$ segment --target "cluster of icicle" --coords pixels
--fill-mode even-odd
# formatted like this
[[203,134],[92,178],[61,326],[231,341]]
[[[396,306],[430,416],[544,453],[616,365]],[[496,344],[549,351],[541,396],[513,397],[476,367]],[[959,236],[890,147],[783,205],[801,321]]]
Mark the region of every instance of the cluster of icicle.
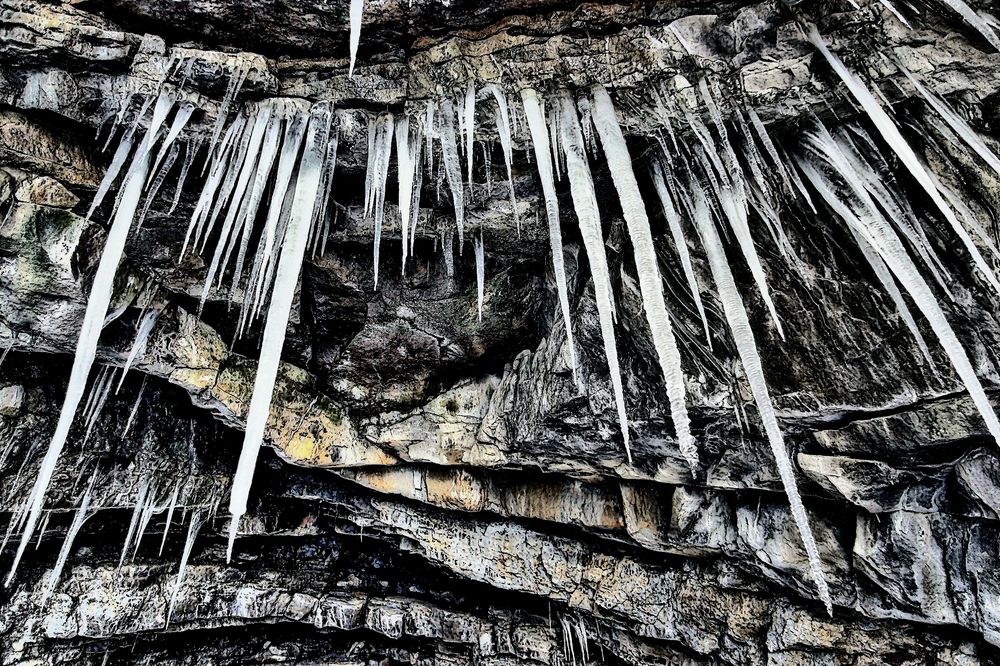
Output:
[[[828,49],[814,29],[809,36],[878,131],[875,139],[856,126],[832,131],[818,123],[802,137],[802,151],[793,160],[774,142],[753,109],[722,111],[714,84],[704,78],[696,88],[708,120],[675,105],[669,96],[657,96],[655,112],[664,120],[659,154],[649,161],[649,174],[709,348],[713,334],[691,258],[692,239],[698,239],[742,365],[809,561],[811,577],[828,611],[833,604],[767,384],[748,313],[735,281],[723,238],[731,237],[780,338],[785,336],[765,275],[750,220],[756,216],[779,254],[794,265],[799,261],[783,229],[782,202],[795,201],[816,212],[810,189],[847,225],[932,368],[933,358],[899,289],[901,285],[924,316],[998,441],[1000,426],[967,356],[910,252],[916,255],[942,290],[947,291],[946,269],[930,244],[912,207],[884,182],[876,138],[885,143],[937,207],[987,283],[1000,293],[1000,283],[979,247],[1000,258],[1000,252],[971,211],[924,166],[875,95]],[[598,85],[582,96],[561,92],[546,98],[528,87],[519,91],[520,105],[512,104],[496,84],[477,88],[470,82],[459,94],[432,101],[414,115],[383,113],[370,117],[364,215],[374,221],[374,270],[376,287],[390,162],[395,145],[402,270],[413,253],[424,172],[435,174],[435,155],[440,154],[438,183],[448,181],[461,254],[466,231],[466,190],[473,180],[477,103],[490,105],[506,168],[512,216],[520,228],[512,164],[515,138],[528,142],[541,184],[559,302],[574,379],[580,384],[562,242],[562,221],[555,183],[565,178],[590,268],[602,336],[625,451],[631,461],[629,430],[615,334],[616,308],[590,160],[603,158],[610,171],[632,247],[642,305],[661,372],[680,451],[694,472],[698,466],[698,448],[690,429],[681,356],[666,301],[650,221],[627,144],[609,93]],[[276,99],[248,105],[225,126],[221,118],[206,148],[203,183],[181,251],[212,252],[201,302],[228,277],[230,298],[241,303],[238,331],[244,331],[268,304],[260,356],[241,454],[231,493],[229,557],[247,502],[257,455],[264,435],[295,287],[305,252],[321,247],[327,234],[338,136],[333,111],[328,104]],[[91,294],[63,411],[34,488],[16,522],[23,530],[14,568],[37,525],[51,475],[82,397],[110,300],[114,276],[128,232],[141,219],[179,153],[177,142],[194,109],[165,90],[139,112],[153,111],[144,135],[137,136],[138,118],[124,135],[90,213],[120,180],[110,231]],[[934,115],[930,120],[939,131],[960,140],[1000,175],[1000,161],[959,115],[906,72]],[[474,241],[479,317],[484,304],[484,248],[482,231]],[[142,317],[126,371],[156,320]],[[442,239],[449,277],[453,270],[451,229]],[[183,185],[195,151],[188,146],[178,189]],[[114,382],[111,376],[98,377],[98,398]]]

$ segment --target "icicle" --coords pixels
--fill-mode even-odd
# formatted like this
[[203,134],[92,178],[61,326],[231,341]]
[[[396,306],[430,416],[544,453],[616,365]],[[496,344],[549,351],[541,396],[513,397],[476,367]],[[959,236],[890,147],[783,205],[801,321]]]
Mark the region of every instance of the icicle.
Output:
[[225,268],[224,255],[228,255],[227,249],[230,245],[242,200],[254,171],[265,135],[265,131],[270,124],[271,112],[270,107],[262,107],[258,112],[250,133],[245,156],[240,165],[239,174],[235,181],[228,208],[205,280],[199,302],[198,312],[200,316],[217,273],[221,276]]
[[86,420],[86,428],[83,440],[83,444],[88,443],[93,427],[94,427],[111,391],[115,369],[108,369],[100,386],[98,399],[94,404],[91,413],[85,416]]
[[357,52],[359,44],[364,10],[364,0],[351,0],[349,14],[350,32],[349,43],[350,53],[349,78],[353,76],[353,72],[355,65]]
[[680,450],[693,471],[698,461],[698,451],[690,431],[685,399],[684,377],[680,357],[661,288],[662,283],[648,219],[632,167],[632,160],[617,120],[611,99],[604,87],[596,86],[593,90],[593,117],[621,204],[634,252],[634,257],[645,313],[666,385],[673,420]]
[[[165,138],[161,143],[160,149],[150,168],[150,174],[157,173],[157,167],[161,164],[169,149],[174,146],[174,142],[186,125],[195,109],[194,103],[189,102],[185,102],[179,106],[175,114],[174,119]],[[149,188],[150,182],[147,182],[146,187]]]
[[166,624],[169,625],[180,588],[183,582],[185,576],[188,563],[195,542],[201,527],[205,520],[203,509],[199,508],[193,512],[190,520],[189,527],[184,548],[180,562],[179,569],[177,577],[168,607],[166,619]]
[[93,489],[97,476],[96,469],[82,498],[73,520],[66,533],[55,565],[50,574],[45,588],[41,598],[40,604],[43,608],[55,589],[72,549],[75,539],[88,517],[90,517],[89,508]]
[[405,275],[405,268],[408,255],[408,246],[410,215],[410,207],[412,200],[416,167],[409,136],[409,118],[404,116],[396,121],[395,136],[398,167],[398,202],[400,214],[402,255],[402,271]]
[[159,192],[166,177],[172,168],[177,158],[179,152],[179,148],[176,144],[171,147],[165,160],[162,164],[159,172],[157,173],[147,194],[146,200],[140,213],[135,223],[135,227],[136,233],[141,228],[146,218],[151,207]]
[[138,491],[130,523],[120,557],[118,567],[122,566],[130,544],[131,544],[142,513],[145,505],[146,496],[150,486],[150,478],[147,476],[143,476]]
[[652,166],[652,172],[654,188],[660,200],[682,267],[691,294],[704,327],[708,349],[712,349],[711,334],[706,314],[693,268],[680,216],[673,202],[665,184],[662,167],[658,161],[653,161]]
[[441,102],[437,116],[438,122],[438,132],[440,139],[445,173],[452,196],[459,239],[459,254],[461,254],[464,241],[464,194],[455,129],[455,114],[452,102],[448,97]]
[[606,359],[609,369],[619,423],[628,460],[631,465],[630,438],[614,326],[614,302],[599,210],[582,134],[573,100],[568,94],[564,93],[559,100],[562,106],[561,144],[565,153],[566,169],[575,211],[591,270]]
[[66,396],[60,414],[58,422],[27,503],[27,518],[19,546],[5,584],[9,586],[25,549],[34,530],[43,507],[46,492],[60,454],[64,446],[92,366],[105,315],[112,297],[115,276],[139,201],[148,168],[148,154],[138,153],[135,157],[139,164],[126,179],[122,189],[122,202],[116,211],[94,279],[78,341]]
[[234,100],[238,94],[249,72],[249,68],[241,61],[236,64],[227,86],[222,103],[219,107],[216,121],[209,144],[208,155],[211,155],[217,145],[220,136],[231,106]]
[[366,215],[374,215],[373,267],[374,273],[374,290],[378,289],[379,265],[380,249],[384,215],[385,192],[393,138],[394,119],[392,113],[383,113],[377,120],[375,126],[376,135],[373,148],[374,154],[371,163],[372,172],[371,197]]
[[965,143],[993,170],[1000,176],[1000,159],[985,143],[971,126],[942,99],[928,90],[904,67],[900,64],[900,68],[921,95],[927,102]]
[[545,201],[554,271],[559,299],[566,332],[570,356],[570,364],[576,386],[581,388],[581,383],[572,328],[567,280],[565,271],[558,201],[556,196],[550,150],[549,138],[542,109],[536,91],[525,88],[521,93],[524,110],[531,137],[539,175]]
[[868,262],[880,283],[889,295],[904,323],[914,338],[919,349],[931,368],[936,371],[936,366],[925,341],[891,273],[877,252],[855,228],[851,226],[851,231],[865,258]]
[[962,0],[942,0],[943,4],[947,5],[959,14],[966,22],[983,36],[996,50],[1000,51],[1000,38],[989,24],[970,6]]
[[826,607],[828,614],[832,614],[832,604],[827,583],[821,567],[820,556],[798,490],[793,469],[774,410],[764,376],[762,364],[747,314],[727,261],[722,242],[708,208],[704,192],[694,184],[694,221],[701,237],[724,311],[768,440],[775,458],[779,474],[790,504],[792,515],[808,555],[811,574],[819,595]]
[[503,154],[507,173],[512,214],[514,218],[518,235],[520,236],[521,226],[515,194],[514,182],[512,173],[513,163],[511,130],[508,104],[503,92],[495,84],[490,84],[485,87],[494,97],[497,105],[496,124]]
[[126,138],[120,142],[110,165],[101,182],[85,217],[85,222],[89,221],[99,205],[100,205],[120,172],[123,165],[131,150],[133,143],[132,139]]
[[474,240],[474,246],[477,286],[477,301],[478,321],[482,322],[482,314],[484,298],[484,278],[485,270],[484,265],[485,261],[484,248],[484,243],[481,231],[479,238]]
[[[918,183],[930,197],[959,237],[972,257],[977,267],[993,288],[1000,294],[1000,282],[965,229],[958,220],[934,184],[926,169],[886,112],[865,86],[824,43],[814,24],[808,31],[807,38],[818,49],[864,109],[885,140]],[[950,5],[965,4],[958,0],[946,0]]]
[[[227,130],[220,145],[218,154],[213,160],[213,164],[195,207],[192,213],[178,260],[183,259],[190,241],[196,247],[202,233],[220,186],[224,175],[237,169],[236,150],[236,136],[243,136],[247,117],[241,114],[234,121]],[[233,168],[226,168],[233,162]]]
[[176,506],[181,485],[181,481],[179,478],[176,483],[169,502],[164,528],[158,553],[158,557],[162,555],[172,521]]
[[[235,300],[238,287],[241,282],[246,254],[254,221],[256,220],[259,206],[272,172],[272,167],[279,147],[283,118],[278,114],[273,114],[267,126],[262,144],[256,169],[249,192],[238,212],[236,226],[237,231],[242,229],[242,239],[236,260],[229,296],[230,301]],[[222,262],[223,271],[228,262],[228,253]],[[236,235],[235,231],[232,237],[235,246]],[[221,284],[221,271],[219,280]]]
[[466,153],[468,169],[468,181],[471,185],[473,181],[474,130],[475,124],[475,113],[476,93],[473,81],[470,79],[467,84],[464,101],[464,111],[465,153]]
[[122,432],[122,438],[128,433],[136,415],[143,395],[148,377],[148,375],[145,375],[139,390],[135,401],[132,407]]
[[326,145],[331,113],[330,107],[321,102],[313,107],[293,198],[290,217],[282,246],[261,345],[261,354],[247,417],[244,442],[237,470],[233,482],[229,508],[231,516],[227,561],[231,558],[232,549],[240,518],[246,511],[247,501],[257,457],[266,425],[290,311],[305,250],[308,229],[319,189],[322,170],[322,160]]
[[307,115],[298,112],[286,124],[267,217],[255,257],[255,263],[251,273],[253,303],[245,317],[256,312],[262,303],[265,286],[270,284],[270,279],[274,263],[275,241],[286,198],[298,157],[299,150],[304,137],[307,123]]
[[841,162],[835,153],[837,146],[813,141],[813,146],[817,153],[824,156],[831,165],[838,169],[863,205],[863,211],[854,211],[835,194],[827,180],[808,163],[799,161],[803,171],[833,210],[858,231],[878,253],[927,319],[995,440],[1000,444],[1000,423],[965,351],[951,327],[932,291],[910,258],[896,233],[852,179],[851,174],[840,167]]

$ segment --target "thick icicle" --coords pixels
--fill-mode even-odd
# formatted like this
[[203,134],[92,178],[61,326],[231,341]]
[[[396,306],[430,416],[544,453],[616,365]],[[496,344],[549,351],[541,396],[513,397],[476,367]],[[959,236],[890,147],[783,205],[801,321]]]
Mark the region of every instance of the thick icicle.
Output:
[[623,442],[628,459],[631,464],[630,438],[614,326],[614,302],[599,210],[582,134],[574,102],[565,92],[560,98],[562,121],[560,127],[562,135],[561,145],[565,153],[566,169],[575,211],[591,270],[606,359],[608,365]]
[[498,86],[491,84],[485,87],[494,97],[497,105],[496,124],[507,172],[512,213],[518,234],[521,228],[516,199],[512,172],[513,164],[511,127],[510,125],[509,110],[506,98]]
[[855,183],[850,172],[844,172],[840,166],[842,162],[835,153],[837,146],[813,141],[813,148],[840,172],[862,204],[862,210],[856,211],[835,194],[829,182],[808,162],[799,161],[803,171],[833,210],[860,233],[879,254],[925,316],[982,416],[991,435],[1000,444],[1000,423],[965,351],[947,320],[936,298],[910,257],[895,231]]
[[445,173],[452,196],[459,238],[459,254],[461,254],[464,241],[464,220],[465,216],[464,195],[464,189],[458,152],[455,125],[455,112],[453,104],[450,98],[446,98],[441,102],[437,115],[438,126],[437,128],[440,139]]
[[683,229],[681,218],[674,204],[665,182],[661,165],[655,160],[652,164],[652,172],[654,188],[660,200],[682,267],[690,291],[698,313],[702,321],[709,350],[712,346],[710,330],[696,277],[693,268]]
[[321,103],[313,107],[291,207],[291,213],[283,241],[261,345],[261,354],[247,417],[245,436],[237,470],[234,476],[229,508],[231,516],[227,561],[231,558],[233,543],[241,517],[246,511],[248,497],[259,449],[264,435],[291,307],[305,250],[308,231],[319,189],[331,112],[329,107]]
[[364,0],[351,0],[349,12],[350,33],[349,40],[350,57],[349,70],[349,77],[353,77],[353,71],[355,66],[357,50],[359,45],[364,9]]
[[674,425],[681,453],[693,469],[697,464],[698,456],[697,447],[691,434],[686,406],[685,388],[681,359],[662,292],[662,283],[648,219],[632,167],[632,160],[616,117],[611,99],[604,87],[596,86],[593,90],[593,118],[621,204],[634,252],[634,257],[645,313],[666,385]]
[[572,373],[577,386],[581,385],[573,333],[567,282],[565,271],[558,201],[556,196],[552,163],[550,153],[550,143],[544,115],[536,91],[527,88],[521,91],[522,102],[533,146],[538,171],[545,201],[554,271],[559,299],[566,331]]
[[64,446],[91,369],[104,320],[113,292],[115,276],[142,192],[149,162],[148,151],[134,156],[139,164],[126,179],[122,189],[122,202],[116,211],[94,279],[76,349],[67,392],[56,427],[26,506],[27,516],[19,546],[5,583],[8,587],[13,580],[19,562],[35,528],[43,507],[46,493],[57,462]]
[[110,165],[101,182],[85,217],[85,221],[89,221],[97,208],[104,199],[121,170],[131,150],[133,143],[132,138],[125,138],[120,142]]
[[[868,89],[825,44],[815,26],[811,26],[807,35],[810,42],[818,49],[863,108],[888,144],[915,179],[929,196],[962,241],[980,272],[995,290],[1000,294],[1000,282],[992,269],[983,257],[970,236],[936,187],[926,169],[886,112]],[[950,3],[963,4],[958,0],[945,0]]]
[[701,237],[724,311],[768,440],[774,455],[780,477],[790,504],[791,512],[807,553],[814,583],[828,613],[832,614],[832,603],[826,579],[822,571],[820,556],[799,494],[792,464],[776,417],[767,386],[760,357],[747,313],[730,269],[722,242],[711,216],[704,193],[698,186],[694,186],[694,221]]
[[482,322],[482,316],[484,297],[485,258],[484,249],[484,241],[480,232],[480,236],[474,240],[474,247],[477,287],[477,303],[478,321]]

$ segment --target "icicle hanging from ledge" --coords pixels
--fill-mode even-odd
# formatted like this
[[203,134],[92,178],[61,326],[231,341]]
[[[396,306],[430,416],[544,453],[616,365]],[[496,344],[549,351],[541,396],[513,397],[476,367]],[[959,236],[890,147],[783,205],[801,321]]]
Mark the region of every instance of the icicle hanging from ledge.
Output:
[[261,352],[248,414],[243,445],[236,473],[233,479],[229,508],[230,513],[229,540],[227,550],[227,561],[231,559],[233,544],[241,518],[246,512],[248,497],[257,458],[267,422],[291,307],[306,246],[309,229],[320,188],[333,114],[329,104],[319,103],[312,108],[308,123],[302,157],[300,162],[294,190],[291,194],[290,212],[280,249],[275,279],[261,345]]
[[632,161],[609,94],[603,87],[598,86],[593,89],[593,118],[616,189],[618,193],[632,246],[644,309],[666,386],[673,423],[681,452],[693,471],[698,466],[698,450],[690,431],[686,402],[686,392],[680,354],[673,332],[662,291],[662,283],[648,219],[632,167]]

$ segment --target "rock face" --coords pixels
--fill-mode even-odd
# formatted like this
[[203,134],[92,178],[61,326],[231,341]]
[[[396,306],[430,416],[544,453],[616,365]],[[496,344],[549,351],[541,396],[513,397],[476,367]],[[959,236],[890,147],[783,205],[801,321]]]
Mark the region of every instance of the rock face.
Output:
[[[966,248],[803,34],[814,22],[830,46],[880,97],[993,267],[1000,177],[932,112],[903,71],[912,72],[993,147],[1000,55],[946,3],[928,2],[920,13],[873,2],[838,13],[824,3],[589,3],[533,0],[505,3],[368,0],[354,77],[348,77],[349,2],[0,0],[0,518],[7,527],[0,569],[12,566],[23,508],[56,425],[93,278],[108,232],[117,186],[87,214],[118,146],[148,130],[153,101],[163,90],[195,108],[160,179],[150,177],[118,274],[88,391],[50,484],[40,527],[0,599],[1,663],[76,663],[763,664],[1000,664],[1000,462],[987,426],[915,302],[907,300],[930,351],[925,355],[842,218],[799,173],[806,137],[820,122],[878,158],[877,178],[896,199],[878,200],[895,225],[915,224],[908,252],[934,251],[925,274],[990,398],[1000,382],[1000,301]],[[210,169],[213,131],[277,98],[291,109],[333,103],[337,164],[316,239],[302,265],[248,510],[226,563],[226,510],[260,356],[263,319],[238,335],[244,292],[221,280],[198,306],[213,249],[180,253]],[[783,340],[732,229],[723,242],[746,307],[833,603],[827,616],[689,207],[679,211],[696,284],[707,313],[704,328],[648,163],[663,152],[667,171],[682,172],[698,142],[723,141],[725,129],[743,153],[725,165],[753,171],[752,150],[772,161],[750,192],[749,231],[784,332]],[[549,100],[567,90],[580,113],[611,275],[631,456],[623,448],[589,260],[561,159],[556,184],[579,383],[559,306],[543,191],[518,95],[526,87]],[[471,88],[475,136],[470,177],[463,151],[464,244],[456,233],[455,193],[438,142],[416,164],[423,178],[410,257],[403,264],[397,147],[390,162],[377,289],[372,268],[374,216],[365,210],[375,129],[380,113],[420,120],[430,104],[456,99],[462,115]],[[687,405],[700,460],[692,470],[678,445],[619,196],[588,117],[595,84],[612,92],[651,225],[665,300],[682,358]],[[511,104],[513,200],[509,197],[502,135],[491,86]],[[485,247],[482,317],[478,318],[476,242]],[[785,180],[774,200],[754,187]]]

